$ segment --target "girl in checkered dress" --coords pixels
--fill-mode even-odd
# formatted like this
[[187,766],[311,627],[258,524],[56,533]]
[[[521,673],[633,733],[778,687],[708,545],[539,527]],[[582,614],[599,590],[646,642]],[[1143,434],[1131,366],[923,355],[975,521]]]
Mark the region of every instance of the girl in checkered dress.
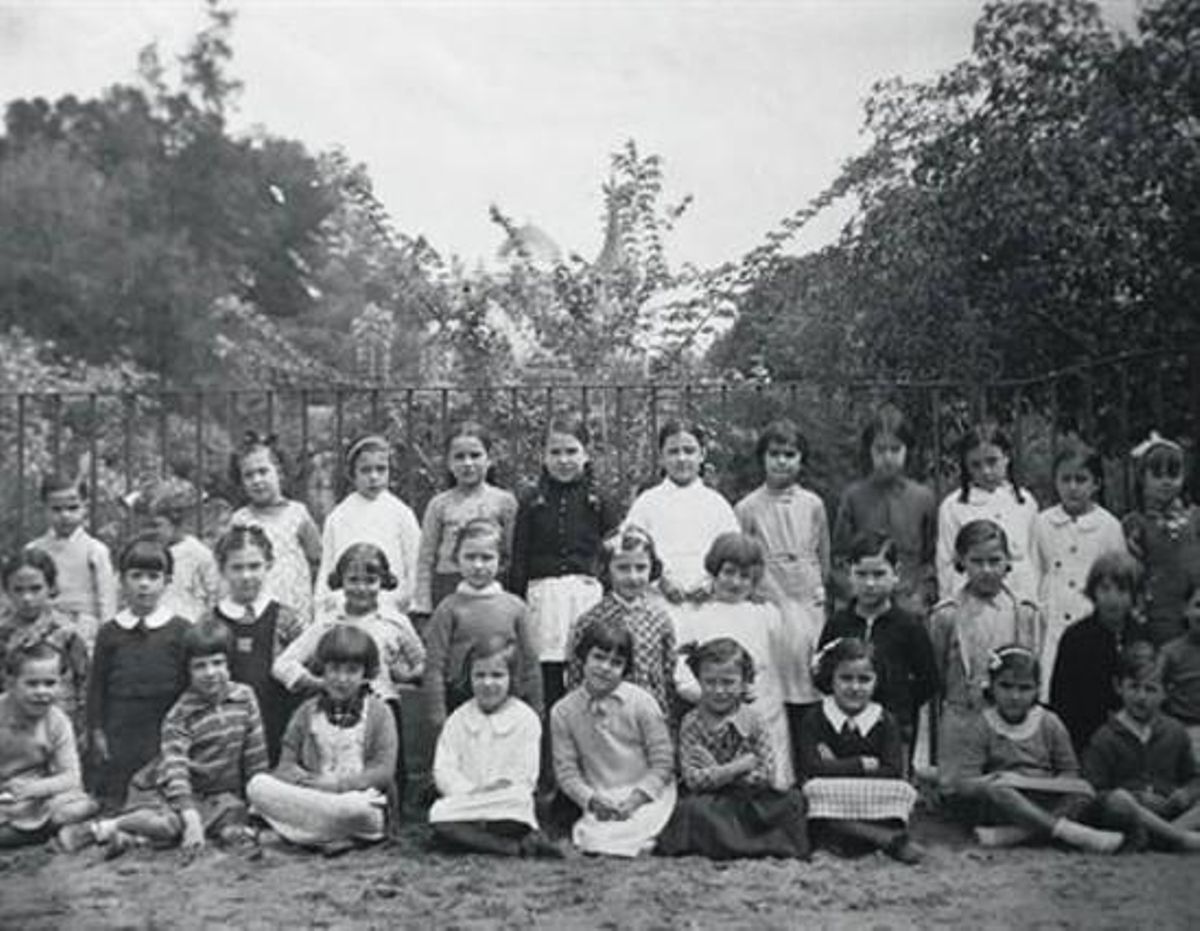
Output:
[[680,771],[686,794],[681,795],[668,826],[660,837],[658,851],[670,855],[698,854],[717,859],[759,857],[808,858],[809,850],[803,797],[796,788],[780,791],[772,787],[775,768],[773,741],[751,698],[755,670],[753,658],[734,638],[722,637],[686,646],[687,661],[700,685],[700,704],[684,717],[679,736]]
[[814,833],[838,845],[845,842],[882,850],[901,863],[917,863],[923,853],[909,838],[906,825],[917,793],[903,778],[903,748],[899,726],[892,715],[871,699],[876,680],[870,645],[857,638],[841,638],[828,643],[817,655],[814,683],[825,696],[820,706],[811,710],[801,722],[799,756],[803,789]]

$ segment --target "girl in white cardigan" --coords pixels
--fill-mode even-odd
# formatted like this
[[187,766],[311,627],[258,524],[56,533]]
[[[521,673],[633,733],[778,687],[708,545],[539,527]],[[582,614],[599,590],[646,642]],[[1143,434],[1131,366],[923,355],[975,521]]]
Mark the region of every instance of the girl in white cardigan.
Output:
[[340,605],[337,594],[330,591],[327,580],[342,553],[353,543],[370,543],[382,550],[397,579],[397,587],[388,593],[388,602],[401,612],[406,612],[415,590],[420,542],[420,526],[412,509],[388,490],[390,471],[390,447],[385,437],[369,434],[355,441],[347,452],[347,468],[355,489],[336,506],[326,519],[322,539],[321,563],[317,581],[317,615],[336,611]]
[[1020,601],[1037,602],[1039,577],[1033,554],[1033,529],[1038,510],[1037,501],[1029,490],[1021,488],[1014,476],[1013,447],[1007,436],[993,424],[984,423],[971,429],[963,438],[959,449],[960,489],[953,492],[942,501],[938,516],[937,569],[939,598],[943,600],[954,597],[967,579],[956,567],[954,544],[960,529],[975,520],[989,520],[1001,527],[1008,538],[1011,569],[1005,584]]
[[663,481],[641,493],[630,508],[624,525],[638,527],[650,534],[663,565],[662,575],[658,581],[659,590],[669,603],[677,605],[706,593],[711,583],[703,561],[711,544],[721,533],[738,531],[740,527],[732,506],[721,494],[705,485],[701,478],[701,467],[705,458],[705,432],[697,425],[683,420],[670,420],[662,427],[658,436],[660,463],[665,476]]

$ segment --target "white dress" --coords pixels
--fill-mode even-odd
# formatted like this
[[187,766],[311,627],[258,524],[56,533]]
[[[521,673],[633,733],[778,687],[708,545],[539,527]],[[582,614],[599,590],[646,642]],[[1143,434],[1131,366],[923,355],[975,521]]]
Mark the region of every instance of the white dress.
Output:
[[1019,599],[1036,603],[1038,592],[1038,572],[1033,556],[1034,544],[1033,529],[1038,510],[1036,499],[1028,489],[1021,489],[1022,501],[1018,503],[1012,485],[1004,483],[994,491],[989,492],[973,486],[969,489],[967,501],[960,501],[961,491],[956,489],[944,498],[938,511],[937,570],[940,600],[954,597],[967,578],[955,568],[955,538],[963,526],[974,520],[989,520],[1001,526],[1008,538],[1011,558],[1011,571],[1005,580],[1006,585]]
[[328,578],[342,553],[354,543],[370,543],[379,547],[387,558],[390,570],[397,578],[398,588],[382,593],[381,602],[390,602],[401,612],[406,612],[415,590],[420,544],[420,526],[412,509],[389,491],[383,491],[375,499],[368,499],[354,491],[340,502],[327,517],[322,535],[322,558],[316,586],[316,610],[317,616],[340,607],[340,593],[330,592]]
[[740,530],[740,526],[731,504],[718,492],[706,486],[698,479],[687,486],[679,486],[669,478],[638,495],[622,525],[636,525],[650,534],[667,575],[687,590],[703,585],[710,579],[704,568],[704,558],[713,541],[724,532]]
[[1034,525],[1035,558],[1041,579],[1038,602],[1046,622],[1045,638],[1040,659],[1042,672],[1041,699],[1046,702],[1049,697],[1049,685],[1059,642],[1066,628],[1090,614],[1094,607],[1084,592],[1088,572],[1097,557],[1111,551],[1126,553],[1127,548],[1121,524],[1110,512],[1098,506],[1075,518],[1069,516],[1060,504],[1039,512]]
[[[701,642],[720,637],[733,638],[748,652],[754,663],[755,677],[751,690],[754,708],[762,718],[773,743],[776,766],[773,783],[777,789],[785,790],[794,784],[794,773],[787,720],[784,708],[780,668],[785,664],[787,644],[780,612],[774,604],[749,602],[729,603],[712,600],[698,605],[686,605],[679,611],[676,629],[676,643]],[[688,702],[696,703],[700,696],[699,684],[682,657],[676,664],[675,681],[677,693]]]
[[[537,714],[525,703],[511,697],[492,713],[485,713],[474,699],[462,705],[448,717],[437,742],[433,767],[434,781],[441,796],[429,810],[430,823],[472,821],[517,821],[537,830],[533,798],[540,762],[541,725]],[[474,790],[501,779],[507,780],[511,785],[482,792]]]

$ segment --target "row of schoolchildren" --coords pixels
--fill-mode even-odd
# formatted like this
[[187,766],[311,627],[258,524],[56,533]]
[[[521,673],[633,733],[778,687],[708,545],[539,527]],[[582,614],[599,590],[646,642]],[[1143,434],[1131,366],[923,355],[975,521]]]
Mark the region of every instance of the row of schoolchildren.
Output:
[[[674,623],[664,622],[659,606],[643,597],[648,578],[623,590],[617,580],[623,569],[613,564],[611,595],[581,617],[579,612],[598,597],[597,583],[584,572],[605,528],[607,507],[586,481],[586,454],[580,436],[565,427],[549,430],[545,459],[546,471],[538,491],[517,513],[513,547],[513,588],[527,586],[534,631],[523,629],[524,607],[495,584],[505,533],[483,520],[473,533],[448,533],[455,522],[469,529],[472,506],[486,510],[487,444],[476,430],[459,431],[447,453],[456,488],[431,502],[424,542],[438,541],[429,590],[452,591],[439,604],[429,631],[433,675],[427,676],[436,719],[469,695],[462,686],[468,650],[483,633],[508,633],[522,647],[525,695],[536,703],[540,684],[551,699],[563,689],[562,660],[569,656],[567,631],[573,617],[582,631],[601,618],[615,619],[634,632],[633,672],[636,680],[639,652],[644,678],[664,712],[672,711],[673,642],[732,632],[745,642],[760,672],[757,701],[772,732],[778,784],[788,785],[791,754],[786,750],[788,729],[797,748],[801,746],[801,710],[812,701],[807,660],[822,622],[812,607],[821,601],[823,514],[819,500],[796,485],[804,442],[790,425],[773,425],[758,446],[767,482],[738,506],[744,528],[767,543],[766,591],[785,611],[782,625],[769,609],[746,600],[755,581],[755,544],[736,536],[724,540],[726,552],[708,560],[706,584],[694,570],[698,545],[732,523],[729,506],[697,479],[703,454],[698,430],[674,423],[663,430],[660,446],[666,479],[637,500],[628,519],[650,527],[662,545],[667,566],[657,587],[675,605],[712,588],[711,602],[674,611]],[[369,547],[360,562],[375,569],[356,574],[375,578],[352,580],[339,564],[329,578],[347,590],[342,612],[311,627],[292,647],[308,639],[304,651],[280,651],[287,624],[254,625],[270,602],[261,594],[222,604],[215,613],[247,635],[257,625],[257,635],[236,638],[243,663],[257,667],[260,681],[271,666],[291,686],[316,686],[320,680],[302,665],[314,652],[321,633],[338,620],[375,621],[373,633],[387,656],[382,693],[394,699],[393,667],[399,679],[416,677],[421,644],[398,618],[378,615],[379,589],[394,581],[380,547]],[[849,489],[838,521],[850,527],[881,520],[900,542],[929,535],[919,528],[930,521],[910,519],[928,493],[901,475],[908,431],[895,411],[884,411],[868,431],[864,441],[875,467],[871,477]],[[940,608],[932,630],[945,633],[939,654],[949,660],[952,649],[967,654],[1012,638],[1042,647],[1037,614],[998,585],[979,607],[961,589],[958,601]],[[387,445],[372,438],[355,445],[349,457],[357,491],[341,506],[352,518],[328,522],[325,535],[350,525],[350,535],[387,535],[387,514],[369,513],[371,501],[387,500]],[[963,445],[963,492],[943,504],[942,522],[953,524],[954,504],[970,505],[974,494],[1003,512],[993,499],[1002,491],[1023,506],[1021,489],[1006,482],[1008,450],[1001,436],[976,433]],[[1141,452],[1147,507],[1138,544],[1147,553],[1160,541],[1164,514],[1177,516],[1182,453],[1176,445],[1159,439]],[[242,457],[243,478],[258,518],[303,507],[279,499],[278,469],[269,447],[258,446]],[[1060,457],[1055,469],[1063,510],[1086,536],[1099,476],[1090,463]],[[909,627],[923,634],[921,626],[879,621],[897,615],[889,589],[878,614],[863,606],[869,580],[860,579],[858,604],[843,621],[862,630],[883,657],[885,641]],[[902,735],[911,741],[913,710],[928,694],[932,676],[889,672],[885,660],[882,681],[903,697],[889,701],[904,722]],[[955,721],[953,692],[960,691],[966,711],[977,710],[980,668],[973,658],[962,665],[943,662],[948,703],[947,728]],[[916,559],[888,559],[892,552],[879,544],[852,564],[875,563],[860,575],[908,575],[910,583],[923,571]],[[1175,480],[1174,494],[1162,507],[1152,507],[1152,490],[1163,471]],[[1073,499],[1069,493],[1071,470],[1090,472],[1091,489]],[[259,533],[259,567],[272,566],[269,543]],[[91,730],[101,757],[106,756],[106,734]],[[1000,578],[1006,572],[1015,548],[1005,543]],[[964,552],[955,552],[955,565],[962,570],[972,565]],[[237,570],[223,555],[231,591]],[[531,656],[542,659],[543,682],[539,682]],[[1168,462],[1165,469],[1154,465],[1154,453]],[[365,599],[351,593],[356,585],[367,590]],[[790,699],[785,716],[776,697]],[[272,494],[255,499],[265,485]],[[137,593],[126,590],[131,606]],[[305,534],[295,533],[292,548]]]
[[[916,793],[903,776],[907,760],[897,716],[872,699],[891,664],[856,636],[834,638],[816,654],[815,681],[826,697],[800,724],[797,751],[803,794],[779,779],[780,746],[752,698],[756,662],[733,636],[689,645],[686,662],[698,681],[699,699],[680,724],[675,756],[670,716],[650,691],[637,685],[636,633],[616,618],[581,624],[571,653],[581,666],[582,682],[553,707],[553,769],[562,792],[579,807],[571,838],[582,851],[630,856],[651,849],[714,856],[807,856],[807,819],[835,842],[866,843],[910,863],[921,855],[904,830]],[[269,773],[265,727],[254,688],[230,678],[239,648],[229,626],[209,618],[183,628],[180,644],[188,685],[164,716],[155,761],[134,774],[122,811],[88,822],[98,807],[83,791],[73,729],[57,700],[64,656],[49,639],[20,638],[6,657],[7,689],[0,699],[0,845],[36,842],[58,829],[60,844],[70,851],[98,841],[114,853],[136,843],[203,845],[207,835],[229,842],[252,839],[246,801],[283,839],[328,850],[380,839],[396,806],[394,774],[398,738],[392,715],[370,682],[381,672],[376,638],[355,623],[333,624],[320,635],[310,673],[321,689],[294,713],[283,736],[279,762]],[[974,657],[981,633],[960,617],[952,629],[954,666],[987,665],[980,713],[970,714],[971,682],[946,668],[943,786],[971,810],[982,843],[999,846],[1050,837],[1087,850],[1111,851],[1124,842],[1200,850],[1200,784],[1187,732],[1162,713],[1162,665],[1149,642],[1137,641],[1122,654],[1113,677],[1120,708],[1088,741],[1081,777],[1070,735],[1057,715],[1037,703],[1039,668],[1035,650],[1013,643]],[[436,837],[450,847],[516,855],[563,855],[539,830],[534,808],[541,725],[536,712],[512,694],[523,660],[511,636],[493,633],[474,640],[465,657],[470,694],[449,717],[438,740],[433,773],[441,796],[429,812]],[[959,533],[968,591],[982,602],[1000,590],[1007,560],[1004,532],[991,522],[975,522]],[[1138,570],[1119,554],[1098,561],[1088,579],[1105,619],[1114,604],[1129,609]],[[152,550],[139,541],[123,554],[127,592],[133,611],[152,607]],[[610,566],[654,555],[648,537],[625,530],[611,544]],[[362,565],[352,556],[341,567],[347,577],[360,570],[377,596],[387,564],[364,547]],[[869,571],[886,548],[855,563]],[[677,761],[686,794],[677,796],[673,773]],[[1200,647],[1200,618],[1188,635]],[[131,736],[123,731],[106,735],[123,744]],[[716,585],[714,604],[731,594]]]

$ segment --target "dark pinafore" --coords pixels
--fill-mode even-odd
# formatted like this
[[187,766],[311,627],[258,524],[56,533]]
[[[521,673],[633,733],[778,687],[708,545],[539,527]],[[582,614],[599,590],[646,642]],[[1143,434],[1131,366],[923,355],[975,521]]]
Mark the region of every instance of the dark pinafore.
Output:
[[288,692],[270,673],[275,656],[276,630],[280,608],[279,602],[272,600],[252,624],[243,619],[232,619],[218,607],[213,612],[229,629],[233,639],[229,662],[230,673],[232,680],[249,685],[255,692],[262,716],[270,764],[274,767],[278,761],[282,736],[294,704]]

